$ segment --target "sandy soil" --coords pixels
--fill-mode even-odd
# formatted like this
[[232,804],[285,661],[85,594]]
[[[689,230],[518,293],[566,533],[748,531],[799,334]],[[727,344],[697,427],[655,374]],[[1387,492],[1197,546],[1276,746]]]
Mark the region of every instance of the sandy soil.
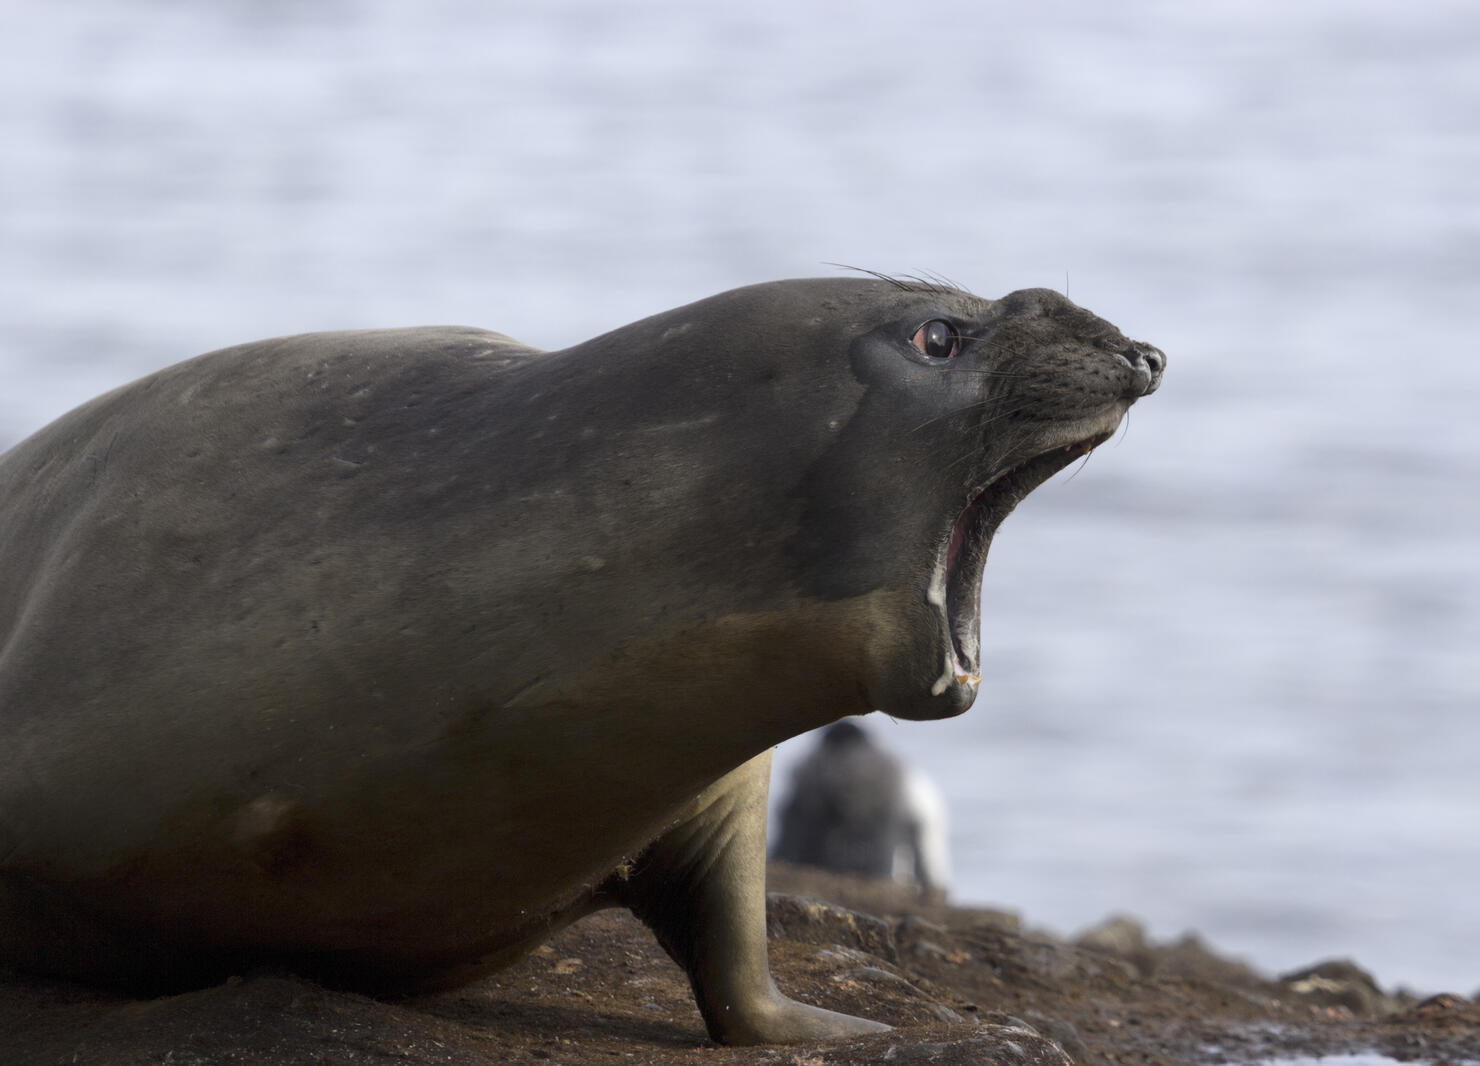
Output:
[[1480,1063],[1480,1002],[1456,994],[1417,999],[1385,991],[1356,965],[1335,961],[1274,980],[1212,953],[1194,940],[1149,946],[1133,922],[1110,922],[1074,945],[1023,931],[1011,914],[918,900],[893,886],[775,866],[770,911],[772,967],[779,986],[796,998],[889,1022],[894,1031],[853,1041],[786,1048],[720,1048],[708,1041],[683,976],[630,914],[614,911],[593,916],[562,933],[517,966],[455,992],[391,1002],[330,990],[287,974],[256,973],[187,994],[140,1002],[71,985],[0,974],[0,1065],[117,1064],[378,1066],[382,1064],[609,1063],[823,1066],[851,1063],[1166,1064],[1234,1062],[1362,1052],[1436,1064]]

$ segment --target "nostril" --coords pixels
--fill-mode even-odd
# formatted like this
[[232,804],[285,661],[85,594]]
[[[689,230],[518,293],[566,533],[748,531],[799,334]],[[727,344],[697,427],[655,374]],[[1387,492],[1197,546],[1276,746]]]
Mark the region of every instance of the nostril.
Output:
[[1158,349],[1150,345],[1132,341],[1121,354],[1133,370],[1144,375],[1143,387],[1138,394],[1145,395],[1156,390],[1159,385],[1165,365],[1165,355]]
[[1154,374],[1158,374],[1164,369],[1165,361],[1165,356],[1160,350],[1146,344],[1138,342],[1132,342],[1122,354],[1133,367],[1144,367]]

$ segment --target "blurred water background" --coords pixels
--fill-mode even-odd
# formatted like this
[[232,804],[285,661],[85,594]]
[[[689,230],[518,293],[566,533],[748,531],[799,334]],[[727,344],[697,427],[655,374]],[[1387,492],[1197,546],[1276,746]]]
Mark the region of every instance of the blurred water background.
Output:
[[[741,283],[835,272],[837,262],[896,272],[935,271],[988,296],[1050,285],[1169,353],[1168,380],[1116,440],[1033,496],[999,533],[985,581],[985,685],[973,711],[948,723],[879,723],[878,735],[935,778],[951,803],[956,899],[1005,905],[1064,933],[1127,910],[1164,938],[1190,928],[1269,971],[1349,954],[1390,985],[1470,993],[1480,986],[1480,351],[1480,5],[1347,0],[1066,3],[631,2],[10,0],[0,10],[0,448],[95,393],[189,355],[248,339],[309,329],[454,322],[486,326],[552,348]],[[806,740],[782,747],[777,792]]]

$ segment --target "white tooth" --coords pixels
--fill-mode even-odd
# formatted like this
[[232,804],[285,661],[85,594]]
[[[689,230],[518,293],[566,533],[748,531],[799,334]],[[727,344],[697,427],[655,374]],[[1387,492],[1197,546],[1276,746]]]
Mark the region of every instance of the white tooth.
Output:
[[931,581],[926,593],[927,602],[936,607],[944,610],[946,603],[946,575],[945,556],[941,555],[941,563],[932,575]]

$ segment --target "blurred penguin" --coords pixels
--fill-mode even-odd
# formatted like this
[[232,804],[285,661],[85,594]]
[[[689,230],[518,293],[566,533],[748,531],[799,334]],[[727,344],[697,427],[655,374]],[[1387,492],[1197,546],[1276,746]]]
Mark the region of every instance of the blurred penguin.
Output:
[[946,808],[942,794],[927,777],[904,766],[897,757],[875,744],[862,726],[845,719],[826,729],[813,751],[793,771],[791,793],[781,809],[778,837],[771,858],[797,864],[819,867],[836,872],[890,879],[919,888],[923,894],[944,895],[949,874],[946,838]]

